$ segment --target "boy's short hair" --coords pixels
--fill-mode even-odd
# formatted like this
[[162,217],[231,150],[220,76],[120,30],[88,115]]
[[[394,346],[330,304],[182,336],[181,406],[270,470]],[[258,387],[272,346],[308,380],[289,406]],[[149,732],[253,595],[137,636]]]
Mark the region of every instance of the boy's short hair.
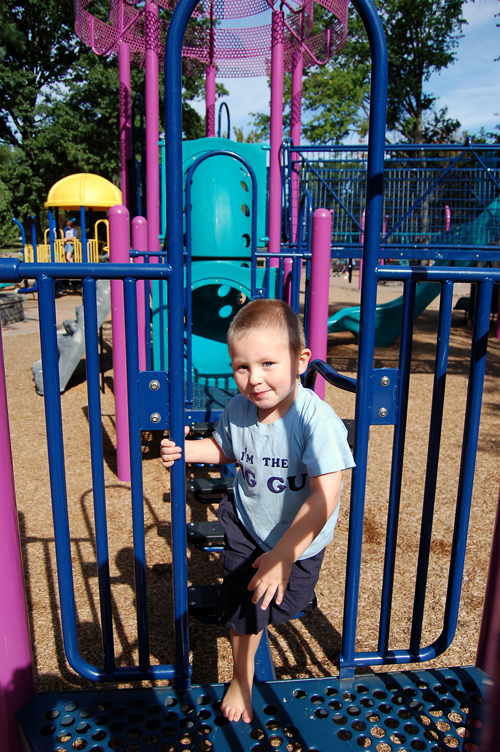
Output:
[[228,331],[227,340],[229,348],[240,339],[262,329],[273,329],[281,331],[286,338],[292,352],[299,354],[306,346],[304,333],[302,325],[295,311],[286,302],[275,299],[256,299],[245,305],[236,315],[232,321]]

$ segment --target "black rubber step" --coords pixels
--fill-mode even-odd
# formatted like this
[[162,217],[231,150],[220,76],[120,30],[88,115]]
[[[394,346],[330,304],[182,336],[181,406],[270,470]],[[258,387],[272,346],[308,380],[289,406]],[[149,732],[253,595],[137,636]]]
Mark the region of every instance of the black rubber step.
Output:
[[193,478],[188,480],[187,487],[189,493],[193,495],[198,502],[207,504],[220,502],[226,494],[230,500],[233,496],[234,478]]
[[196,547],[201,550],[222,550],[224,543],[224,533],[221,524],[217,521],[200,521],[198,522],[191,522],[187,524],[187,540]]

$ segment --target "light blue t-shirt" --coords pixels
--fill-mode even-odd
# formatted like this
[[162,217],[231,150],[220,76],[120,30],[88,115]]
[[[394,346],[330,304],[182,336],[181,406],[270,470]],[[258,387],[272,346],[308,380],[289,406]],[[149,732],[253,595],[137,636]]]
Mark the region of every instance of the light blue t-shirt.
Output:
[[[257,407],[241,394],[236,395],[226,407],[213,436],[227,458],[239,463],[240,469],[236,477],[234,489],[236,511],[242,524],[259,546],[266,551],[271,550],[290,526],[303,503],[311,494],[309,478],[354,467],[354,462],[347,440],[347,430],[332,408],[312,391],[299,385],[298,393],[289,411],[280,419],[270,424],[258,422]],[[300,558],[304,559],[316,555],[332,540],[339,509],[338,504],[336,510],[315,539]]]

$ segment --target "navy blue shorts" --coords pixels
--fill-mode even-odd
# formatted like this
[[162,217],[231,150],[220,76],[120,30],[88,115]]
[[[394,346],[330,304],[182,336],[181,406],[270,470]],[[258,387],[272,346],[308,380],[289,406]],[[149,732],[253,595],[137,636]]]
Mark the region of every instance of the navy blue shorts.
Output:
[[278,606],[273,598],[267,609],[262,610],[258,604],[252,603],[253,592],[246,589],[257,570],[251,565],[264,552],[255,542],[238,519],[233,503],[224,497],[219,506],[218,518],[223,527],[225,535],[225,548],[222,554],[224,577],[217,612],[220,622],[233,629],[240,634],[257,634],[270,624],[277,626],[295,617],[307,607],[313,597],[324,555],[324,549],[314,556],[294,563],[283,601]]

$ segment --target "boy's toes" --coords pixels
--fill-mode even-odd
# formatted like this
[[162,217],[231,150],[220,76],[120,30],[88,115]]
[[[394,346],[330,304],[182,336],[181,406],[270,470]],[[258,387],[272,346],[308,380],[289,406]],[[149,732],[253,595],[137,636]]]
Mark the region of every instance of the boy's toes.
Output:
[[245,709],[242,714],[241,717],[241,721],[242,719],[245,723],[249,723],[251,722],[253,717],[252,713]]

